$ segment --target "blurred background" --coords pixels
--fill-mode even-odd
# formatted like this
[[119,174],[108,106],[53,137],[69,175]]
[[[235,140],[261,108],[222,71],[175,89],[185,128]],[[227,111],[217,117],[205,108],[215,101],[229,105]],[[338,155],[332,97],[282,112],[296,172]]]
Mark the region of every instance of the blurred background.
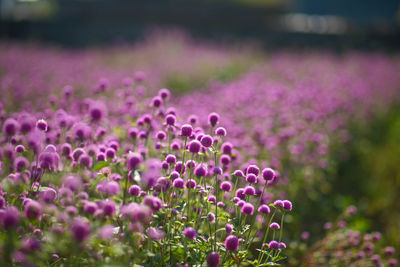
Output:
[[0,34],[2,39],[25,40],[38,40],[73,47],[81,47],[122,42],[130,42],[140,39],[150,30],[161,27],[183,29],[193,36],[227,42],[239,40],[256,40],[269,47],[326,47],[340,50],[348,48],[393,50],[400,47],[400,18],[399,12],[400,2],[396,0],[339,0],[331,1],[309,0],[134,0],[0,0]]

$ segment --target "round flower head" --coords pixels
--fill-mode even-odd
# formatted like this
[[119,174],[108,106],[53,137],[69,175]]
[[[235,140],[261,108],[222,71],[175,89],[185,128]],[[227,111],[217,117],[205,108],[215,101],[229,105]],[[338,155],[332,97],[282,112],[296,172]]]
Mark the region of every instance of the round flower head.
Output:
[[262,170],[262,177],[266,180],[268,181],[273,179],[275,176],[275,171],[273,169],[269,168],[266,168]]
[[221,164],[225,166],[226,166],[227,164],[228,166],[231,161],[231,157],[228,155],[222,155],[220,158],[220,160]]
[[278,208],[283,208],[284,205],[282,200],[278,200],[274,201],[273,205],[274,203],[274,207],[275,206]]
[[175,187],[181,189],[183,189],[185,186],[185,181],[181,178],[176,178],[172,184],[174,188]]
[[207,259],[207,263],[209,267],[218,267],[220,263],[220,256],[218,252],[212,252],[208,255]]
[[251,165],[249,166],[248,167],[246,173],[246,174],[250,174],[251,173],[257,176],[258,176],[260,171],[259,168],[255,165]]
[[271,223],[269,227],[272,229],[280,229],[280,225],[278,223],[274,222],[272,223]]
[[256,183],[257,179],[257,176],[251,173],[246,176],[246,181],[250,183]]
[[213,170],[213,175],[221,175],[223,172],[222,168],[218,167],[214,167]]
[[228,223],[227,225],[226,223],[225,229],[227,234],[228,234],[232,233],[233,229],[233,225]]
[[182,161],[180,161],[176,163],[175,166],[175,171],[180,174],[182,174],[180,173],[184,174],[186,169],[185,165],[182,164]]
[[229,235],[225,240],[225,248],[229,251],[234,251],[238,249],[239,243],[239,239],[234,235]]
[[206,176],[207,172],[207,168],[204,164],[201,164],[197,165],[194,171],[194,174],[198,177],[202,177]]
[[389,257],[393,256],[395,252],[395,249],[392,247],[386,247],[384,250],[385,255]]
[[397,266],[398,262],[398,260],[394,259],[390,259],[389,261],[389,265],[390,267],[394,267]]
[[258,212],[266,214],[269,214],[270,212],[270,207],[267,205],[263,204],[259,206],[258,211]]
[[166,124],[171,125],[175,125],[176,121],[176,117],[174,115],[170,114],[166,116],[165,119]]
[[76,218],[72,225],[71,229],[73,238],[77,241],[80,242],[82,242],[87,239],[90,234],[90,226],[89,222],[86,222],[81,219],[82,218]]
[[163,99],[168,99],[170,96],[170,91],[168,89],[164,88],[163,88],[159,90],[158,95]]
[[162,107],[161,106],[163,103],[163,101],[161,97],[159,96],[154,97],[151,101],[151,106],[152,106],[156,108]]
[[84,154],[80,156],[78,161],[80,165],[85,167],[90,168],[92,167],[92,163],[93,163],[92,157],[88,156],[90,155]]
[[233,186],[232,187],[232,183],[228,181],[225,181],[221,183],[220,188],[224,191],[229,192],[231,191]]
[[227,133],[226,129],[222,127],[218,127],[215,131],[215,134],[218,136],[226,136],[227,134]]
[[162,200],[157,197],[149,196],[145,196],[142,202],[142,203],[147,206],[154,211],[157,211],[161,209],[162,205]]
[[29,219],[38,219],[40,216],[42,212],[42,208],[39,202],[38,202],[34,200],[29,200],[25,206],[25,217]]
[[189,144],[189,150],[191,153],[195,153],[195,154],[200,152],[201,148],[201,144],[200,142],[196,140],[192,140]]
[[47,123],[44,119],[41,119],[37,121],[36,124],[37,130],[38,128],[41,132],[42,131],[46,132],[48,128],[48,124]]
[[278,250],[280,247],[278,242],[274,240],[273,240],[269,242],[268,247],[272,249]]
[[115,203],[111,200],[107,200],[109,199],[106,200],[101,203],[103,204],[101,204],[104,215],[108,216],[112,216],[115,213],[116,209]]
[[120,188],[119,183],[118,183],[115,181],[110,181],[109,183],[108,181],[104,187],[105,191],[109,196],[113,196],[118,194],[120,192]]
[[212,195],[211,194],[208,198],[208,201],[214,203],[216,203],[216,197]]
[[191,136],[193,131],[193,127],[189,124],[186,124],[182,125],[180,134],[183,136],[188,137],[190,137]]
[[19,172],[23,171],[23,170],[29,166],[29,161],[24,157],[20,156],[20,157],[15,158],[14,163],[14,169]]
[[213,142],[213,138],[209,135],[203,135],[201,138],[201,144],[205,147],[207,148],[212,146]]
[[184,229],[183,234],[188,238],[192,240],[196,238],[197,237],[197,233],[195,229],[191,227],[188,227]]
[[235,194],[237,198],[238,197],[242,199],[246,198],[246,194],[244,193],[244,189],[242,188],[238,188],[240,189],[237,189]]
[[140,194],[141,190],[141,188],[137,185],[133,185],[129,187],[128,192],[130,195],[137,196]]
[[22,145],[17,145],[15,148],[15,152],[20,153],[22,153],[26,151],[25,147]]
[[286,249],[287,246],[286,245],[284,242],[280,242],[279,245],[279,249]]
[[139,133],[139,130],[136,128],[129,128],[128,131],[128,136],[132,139],[136,139]]
[[19,124],[16,120],[12,118],[9,118],[4,122],[3,127],[3,133],[8,136],[12,136],[16,134],[19,129],[20,125]]
[[246,186],[244,189],[244,193],[247,195],[255,195],[256,192],[254,187],[252,186]]
[[239,170],[235,170],[233,174],[236,176],[240,177],[244,177],[244,175],[243,171]]
[[132,170],[136,169],[141,162],[141,158],[142,158],[140,154],[132,152],[129,152],[128,157],[127,155],[126,165],[128,170]]
[[217,123],[218,125],[220,117],[217,113],[213,112],[214,113],[210,113],[208,117],[208,122],[213,128]]
[[89,108],[89,115],[92,122],[96,122],[101,120],[105,115],[106,114],[106,110],[105,106],[102,103],[98,102],[94,102],[96,103],[92,103]]
[[186,182],[186,186],[187,188],[191,188],[192,189],[196,187],[196,181],[192,179],[191,179]]
[[156,138],[160,140],[164,140],[166,137],[167,136],[165,132],[163,131],[158,131],[156,134]]
[[241,212],[244,213],[248,215],[253,215],[254,211],[254,206],[250,203],[247,202],[246,204],[245,202],[241,209]]
[[194,124],[196,124],[198,121],[198,117],[195,115],[190,115],[188,119],[189,123]]
[[223,154],[228,154],[228,155],[232,154],[233,147],[232,143],[228,142],[226,142],[221,145],[221,150]]
[[211,212],[210,211],[207,215],[209,223],[210,222],[214,222],[215,220],[215,214]]
[[290,211],[292,210],[292,203],[288,200],[283,200],[283,209]]
[[86,202],[85,202],[84,206],[84,210],[86,213],[93,214],[97,211],[98,207],[96,203],[88,201]]
[[0,217],[0,222],[1,220],[2,225],[5,229],[9,229],[14,228],[18,225],[20,220],[20,216],[19,212],[17,208],[13,206],[9,206],[8,208],[4,210]]

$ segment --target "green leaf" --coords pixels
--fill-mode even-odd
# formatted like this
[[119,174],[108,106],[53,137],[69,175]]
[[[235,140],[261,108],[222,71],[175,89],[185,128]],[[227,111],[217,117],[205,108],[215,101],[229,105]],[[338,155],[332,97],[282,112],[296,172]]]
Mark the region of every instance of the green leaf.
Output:
[[94,171],[98,171],[105,167],[109,166],[111,164],[107,161],[100,161],[102,162],[98,162],[93,168]]

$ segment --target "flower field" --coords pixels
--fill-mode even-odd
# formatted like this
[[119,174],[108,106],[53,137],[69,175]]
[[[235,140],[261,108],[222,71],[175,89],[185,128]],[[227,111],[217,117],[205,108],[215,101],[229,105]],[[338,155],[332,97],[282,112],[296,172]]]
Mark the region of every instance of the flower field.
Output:
[[395,54],[350,52],[346,53],[278,51],[270,54],[261,52],[257,47],[221,46],[198,42],[176,32],[173,38],[154,35],[134,46],[122,45],[113,47],[72,50],[28,44],[0,43],[0,160],[0,266],[342,266],[397,266],[400,237],[398,190],[400,182],[399,151],[400,116],[397,111],[400,100],[400,57]]

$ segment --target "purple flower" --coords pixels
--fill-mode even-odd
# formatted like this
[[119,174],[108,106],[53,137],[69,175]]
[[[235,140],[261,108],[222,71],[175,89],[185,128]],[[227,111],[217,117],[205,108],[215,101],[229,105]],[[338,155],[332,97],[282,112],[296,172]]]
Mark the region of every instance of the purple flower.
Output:
[[257,176],[251,173],[246,176],[246,181],[250,183],[256,183],[257,179]]
[[20,216],[19,212],[17,208],[13,206],[9,206],[8,208],[4,210],[0,210],[0,218],[2,225],[5,229],[9,229],[14,228],[18,225],[20,220]]
[[250,203],[247,202],[246,204],[245,202],[241,209],[241,212],[244,213],[248,215],[253,215],[254,211],[254,206]]
[[272,229],[280,229],[280,225],[278,223],[274,222],[272,223],[271,223],[269,227]]
[[197,237],[197,233],[195,229],[191,227],[188,227],[184,229],[183,234],[188,238],[192,240],[196,238]]
[[239,239],[234,235],[229,235],[225,240],[225,246],[228,251],[234,251],[238,249],[239,243]]
[[182,124],[181,131],[181,135],[186,137],[190,137],[192,135],[193,129],[191,125],[189,124],[184,124],[183,126]]
[[141,191],[141,188],[137,185],[133,185],[129,187],[128,192],[129,194],[134,196],[138,196]]
[[156,240],[160,240],[164,239],[165,235],[165,233],[160,229],[155,228],[153,227],[149,227],[146,231],[147,234],[151,239]]
[[164,88],[163,88],[159,90],[158,95],[163,99],[168,99],[170,96],[170,91],[168,89]]
[[230,234],[231,232],[232,234],[233,229],[233,225],[228,223],[227,223],[225,227],[226,233]]
[[86,240],[89,236],[91,231],[89,222],[85,222],[82,218],[76,218],[72,225],[71,229],[72,235],[75,240],[79,242],[82,242]]
[[48,128],[48,124],[47,123],[44,119],[41,119],[36,122],[36,127],[41,131],[46,132]]
[[195,140],[194,140],[189,143],[189,151],[192,153],[196,154],[200,152],[201,148],[201,143],[199,141]]
[[220,117],[217,113],[213,112],[214,113],[210,113],[208,117],[208,121],[211,126],[214,127],[217,123],[218,125]]
[[218,252],[212,252],[208,255],[207,259],[207,263],[209,267],[218,267],[220,263],[220,256]]
[[136,169],[141,162],[142,160],[142,158],[140,154],[132,152],[129,152],[127,157],[126,164],[128,170],[132,170]]
[[176,188],[183,189],[185,185],[185,181],[184,180],[180,178],[176,178],[173,182],[173,186]]
[[163,101],[161,97],[159,96],[155,96],[151,101],[151,106],[158,108],[162,106],[161,105],[163,104]]
[[215,134],[218,136],[226,136],[227,134],[227,133],[226,129],[222,127],[218,127],[215,131]]
[[231,182],[227,181],[225,181],[221,183],[220,188],[224,191],[229,192],[231,191],[233,186]]
[[186,186],[187,188],[191,188],[192,189],[196,187],[196,181],[192,179],[191,179],[186,182]]
[[167,125],[175,125],[176,121],[176,117],[174,115],[170,114],[165,117],[165,121]]
[[247,168],[246,174],[250,174],[250,173],[255,175],[258,176],[260,171],[260,169],[255,165],[249,165]]
[[197,177],[202,177],[206,176],[207,172],[207,168],[204,164],[200,164],[195,168],[194,173]]
[[12,136],[16,134],[19,129],[20,125],[19,124],[16,120],[12,118],[9,118],[4,122],[3,127],[3,133],[8,136]]
[[279,244],[280,243],[274,240],[273,240],[269,242],[268,247],[272,249],[278,250],[280,248]]
[[157,211],[161,209],[162,205],[162,200],[157,197],[151,196],[147,196],[143,199],[142,203],[147,206],[154,211]]
[[201,144],[205,147],[207,148],[212,146],[213,142],[213,138],[209,135],[203,135],[201,138]]
[[255,195],[256,192],[254,187],[249,185],[244,188],[244,193],[247,195]]
[[269,214],[270,213],[270,209],[268,205],[263,204],[259,206],[258,211],[258,212],[266,214]]
[[42,207],[40,203],[34,200],[29,200],[25,206],[25,217],[29,219],[39,219],[40,216],[42,212]]
[[283,209],[291,211],[292,209],[292,203],[288,200],[284,200],[282,201],[283,203]]
[[273,169],[269,168],[266,168],[262,170],[262,177],[267,181],[274,179],[275,175],[275,171]]

